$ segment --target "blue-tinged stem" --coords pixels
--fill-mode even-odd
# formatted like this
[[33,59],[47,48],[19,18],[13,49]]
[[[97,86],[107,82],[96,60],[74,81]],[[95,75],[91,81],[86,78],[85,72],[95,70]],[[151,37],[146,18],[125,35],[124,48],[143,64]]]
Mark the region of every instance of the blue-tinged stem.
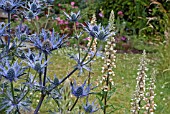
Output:
[[38,112],[40,108],[45,97],[45,95],[43,94],[41,94],[41,97],[37,107],[36,106],[36,111],[35,109],[34,114],[38,114]]
[[[79,42],[79,38],[76,38],[77,40],[78,51],[79,55],[78,54],[79,57],[79,61],[80,59],[80,49]],[[76,34],[77,34],[76,23],[75,21],[74,23],[74,29]]]
[[[43,89],[41,92],[41,97],[37,107],[36,108],[34,112],[34,114],[38,114],[38,110],[39,111],[44,99],[46,95],[46,94],[43,93]],[[46,84],[46,82],[47,68],[47,66],[45,66],[44,73],[43,86],[44,88]],[[48,54],[45,53],[45,60],[46,62],[48,58]]]
[[77,97],[76,100],[73,105],[69,110],[68,108],[68,111],[72,111],[73,107],[74,108],[78,101],[79,97]]
[[77,70],[79,69],[77,67],[72,71],[63,79],[62,80],[60,83],[61,84],[62,83],[68,78]]
[[[13,82],[12,81],[10,82],[11,86],[11,91],[13,100],[13,104],[17,104],[16,100],[15,99],[14,91]],[[20,114],[20,112],[18,106],[16,108],[16,112],[19,114]]]
[[[47,64],[45,67],[44,73],[43,86],[45,86],[46,82],[47,69]],[[48,54],[45,53],[45,60],[46,62],[48,58]]]
[[[90,85],[91,81],[91,72],[89,70],[88,79],[88,87]],[[89,96],[89,94],[86,98],[86,104],[87,106]],[[91,70],[91,66],[92,66],[90,62],[90,68]]]
[[11,13],[9,11],[8,14],[8,34],[7,47],[7,52],[9,49],[11,36],[10,33],[11,35],[10,31],[11,33],[10,28],[11,30],[10,26],[11,16],[10,18]]
[[82,63],[83,63],[88,55],[89,52],[94,40],[94,36],[92,39],[89,47],[88,50],[85,55],[81,62]]

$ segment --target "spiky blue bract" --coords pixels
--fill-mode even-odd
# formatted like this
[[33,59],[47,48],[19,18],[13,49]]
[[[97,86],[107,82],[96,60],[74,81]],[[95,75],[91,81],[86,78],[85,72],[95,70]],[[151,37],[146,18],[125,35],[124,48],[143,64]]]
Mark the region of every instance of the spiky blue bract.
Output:
[[71,91],[73,95],[79,98],[86,96],[88,96],[90,92],[91,88],[90,89],[90,85],[86,85],[86,81],[83,82],[85,83],[80,86],[78,86],[77,87],[76,82],[75,80],[73,84],[71,84]]
[[50,54],[53,50],[57,50],[58,49],[62,46],[63,46],[64,42],[65,41],[63,41],[66,35],[63,35],[61,38],[60,35],[55,33],[54,28],[52,32],[53,33],[46,32],[43,28],[40,34],[41,35],[36,35],[36,34],[32,36],[29,38],[32,43],[33,43],[36,48],[38,48],[38,49],[46,54]]
[[24,75],[25,68],[22,67],[22,63],[18,63],[18,61],[16,61],[11,65],[10,66],[9,60],[6,59],[5,63],[5,67],[4,65],[0,65],[0,75],[11,82],[17,80],[20,76]]
[[83,107],[86,113],[90,113],[91,114],[99,110],[99,108],[96,108],[98,107],[94,104],[94,100],[91,105],[89,102],[85,105]]
[[16,12],[18,7],[23,6],[21,5],[25,3],[20,1],[22,0],[1,0],[0,3],[0,8],[6,12],[11,13]]
[[64,13],[68,20],[72,22],[78,22],[78,20],[80,17],[80,11],[77,12],[79,13],[73,13],[72,11],[70,15],[68,15],[65,11]]

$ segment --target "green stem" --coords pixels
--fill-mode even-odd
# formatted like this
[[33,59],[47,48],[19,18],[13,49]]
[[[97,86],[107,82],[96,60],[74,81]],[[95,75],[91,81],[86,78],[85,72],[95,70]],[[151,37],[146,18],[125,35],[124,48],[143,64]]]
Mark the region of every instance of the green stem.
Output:
[[[106,110],[107,102],[107,98],[108,90],[107,90],[104,97],[104,114],[106,114]],[[108,72],[107,75],[106,84],[107,88],[109,84],[109,76],[110,76]],[[112,58],[111,57],[111,55],[109,55],[108,59]],[[110,67],[110,65],[108,65],[108,70]]]
[[7,47],[7,51],[9,51],[10,41],[11,36],[10,35],[10,28],[11,30],[10,23],[11,19],[10,14],[10,12],[8,12],[8,25],[9,23],[8,28],[8,34]]

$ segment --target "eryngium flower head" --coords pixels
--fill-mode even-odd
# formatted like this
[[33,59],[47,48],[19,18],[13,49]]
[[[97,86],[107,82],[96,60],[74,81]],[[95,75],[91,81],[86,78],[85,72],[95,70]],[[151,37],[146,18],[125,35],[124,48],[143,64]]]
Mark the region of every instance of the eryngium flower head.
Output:
[[5,12],[9,12],[12,13],[16,11],[18,7],[22,6],[23,2],[20,1],[22,0],[1,0],[0,3],[0,8],[4,10]]
[[90,85],[87,85],[85,88],[86,82],[87,81],[83,82],[85,83],[80,86],[78,86],[76,85],[76,81],[74,81],[73,85],[71,82],[71,91],[74,96],[79,97],[83,97],[89,95],[90,91]]
[[101,27],[101,31],[100,29],[97,33],[96,31],[95,37],[100,40],[103,41],[105,41],[109,36],[110,38],[111,34],[107,28]]
[[80,12],[79,10],[77,14],[72,12],[71,13],[69,16],[68,14],[64,12],[64,13],[69,21],[73,22],[77,22],[80,17]]
[[41,8],[41,5],[35,2],[37,1],[34,0],[31,4],[30,2],[28,3],[29,9],[30,10],[34,13],[36,12],[40,12]]
[[15,61],[15,63],[11,65],[10,65],[8,60],[4,61],[6,62],[5,65],[5,66],[0,65],[0,75],[4,76],[3,77],[11,82],[16,80],[17,79],[21,76],[24,75],[25,68],[22,68],[22,63],[18,64],[18,61]]
[[64,44],[63,40],[66,35],[63,35],[61,38],[58,33],[57,35],[56,33],[56,36],[53,28],[53,32],[51,34],[47,33],[43,28],[40,36],[36,35],[34,38],[34,36],[30,38],[30,41],[35,44],[33,45],[36,47],[41,51],[47,54],[51,53],[50,52],[59,48]]
[[4,112],[5,110],[6,114],[16,114],[16,110],[18,109],[19,110],[23,110],[28,112],[29,110],[30,112],[31,106],[30,108],[31,103],[29,98],[28,100],[28,98],[23,100],[23,96],[27,93],[23,92],[17,95],[19,96],[15,97],[15,102],[12,96],[11,91],[8,91],[7,89],[7,94],[3,98],[1,97],[0,107],[0,111],[3,112]]
[[84,29],[90,36],[94,38],[94,37],[98,39],[98,40],[105,41],[108,37],[112,36],[113,33],[110,33],[109,28],[108,30],[109,27],[104,28],[104,27],[100,25],[102,24],[96,25],[92,25],[88,22],[87,21],[86,26],[82,25]]
[[78,76],[79,76],[83,73],[83,69],[84,69],[90,72],[91,70],[86,64],[90,63],[91,62],[93,61],[88,61],[82,62],[82,60],[80,57],[79,59],[80,55],[78,54],[75,55],[69,55],[71,59],[75,60],[77,63],[77,65],[75,65],[75,68],[78,68],[79,71]]
[[25,53],[26,60],[25,61],[28,65],[29,66],[36,71],[40,73],[41,72],[43,72],[44,67],[47,65],[48,61],[48,60],[43,62],[42,64],[43,56],[43,54],[39,55],[40,54],[37,55],[33,53],[29,50],[29,51],[26,55]]
[[24,15],[26,19],[31,20],[29,19],[33,19],[41,13],[39,12],[34,12],[31,10],[27,10],[29,11],[24,11],[23,14]]
[[27,34],[29,33],[28,26],[24,25],[20,26],[22,25],[20,25],[16,27],[15,35],[18,41],[22,42],[28,39],[28,35]]
[[97,107],[97,106],[94,105],[94,102],[91,104],[88,103],[84,106],[83,107],[86,113],[90,113],[90,114],[95,112],[99,110]]
[[96,32],[98,32],[100,30],[101,26],[101,24],[97,25],[93,25],[88,22],[87,21],[86,26],[82,25],[84,29],[87,33],[89,33],[90,36],[95,37]]

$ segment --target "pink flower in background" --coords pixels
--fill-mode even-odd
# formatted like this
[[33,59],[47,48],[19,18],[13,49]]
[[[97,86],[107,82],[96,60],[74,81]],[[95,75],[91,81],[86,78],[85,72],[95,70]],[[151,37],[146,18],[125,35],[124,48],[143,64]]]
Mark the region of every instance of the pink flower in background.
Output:
[[61,20],[60,19],[59,24],[64,24],[64,22],[65,21]]
[[56,20],[59,21],[61,20],[60,17],[57,17]]
[[58,4],[59,8],[61,5],[62,4]]
[[104,17],[103,13],[101,11],[98,15],[101,17]]
[[71,5],[74,6],[75,4],[75,2],[71,2]]
[[80,25],[79,24],[79,22],[76,22],[76,26]]
[[63,22],[66,24],[68,24],[68,21]]
[[73,7],[76,8],[78,8],[78,6]]
[[91,38],[89,37],[82,39],[85,40],[89,41]]
[[122,17],[124,16],[122,15],[124,15],[122,11],[118,11],[118,13],[117,14]]
[[39,18],[40,17],[36,16],[36,20],[39,20]]

